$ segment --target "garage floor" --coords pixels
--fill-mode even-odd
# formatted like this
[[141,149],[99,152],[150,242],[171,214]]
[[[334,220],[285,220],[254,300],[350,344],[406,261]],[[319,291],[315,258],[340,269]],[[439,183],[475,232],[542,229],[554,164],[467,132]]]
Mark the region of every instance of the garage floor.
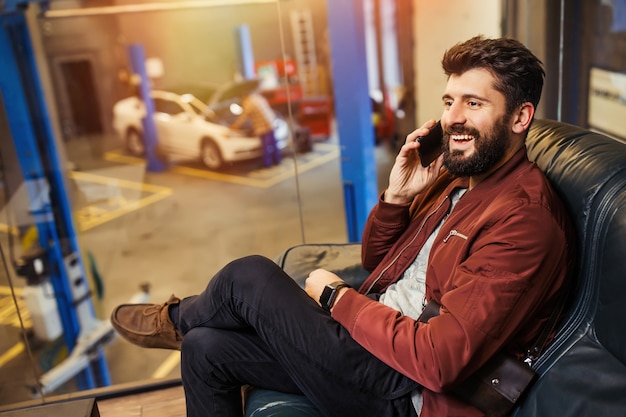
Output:
[[[194,165],[180,161],[164,172],[147,172],[143,161],[128,157],[113,137],[90,137],[70,140],[65,149],[70,170],[68,181],[74,207],[81,248],[96,293],[94,308],[99,319],[106,321],[114,306],[126,302],[146,284],[150,289],[149,297],[152,302],[163,302],[173,293],[182,297],[201,291],[212,275],[230,260],[250,254],[259,254],[274,258],[287,248],[302,243],[347,242],[338,146],[334,138],[315,143],[314,152],[292,158],[286,157],[280,167],[264,168],[257,163],[238,164],[221,173],[211,173]],[[0,407],[32,399],[31,390],[38,376],[59,362],[66,352],[62,343],[41,341],[34,336],[28,310],[23,304],[19,288],[16,294],[29,342],[25,345],[7,276],[11,273],[14,287],[23,287],[24,279],[13,276],[9,249],[19,244],[8,235],[20,220],[7,215],[8,207],[25,207],[17,192],[2,213],[2,246],[5,257],[5,271],[0,273]],[[179,376],[179,353],[163,350],[144,350],[118,338],[103,349],[112,385]],[[395,152],[384,144],[375,148],[379,189],[386,183]],[[54,394],[76,391],[75,381],[71,380],[59,388]]]

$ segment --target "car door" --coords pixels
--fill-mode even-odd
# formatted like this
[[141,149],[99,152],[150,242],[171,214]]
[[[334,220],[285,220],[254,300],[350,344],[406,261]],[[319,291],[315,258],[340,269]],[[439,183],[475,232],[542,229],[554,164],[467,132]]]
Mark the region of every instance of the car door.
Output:
[[184,104],[174,99],[164,98],[155,98],[155,119],[159,135],[159,141],[160,145],[167,153],[182,156],[188,158],[197,157],[199,152],[198,144],[198,129],[196,123],[197,122],[195,114],[186,110]]

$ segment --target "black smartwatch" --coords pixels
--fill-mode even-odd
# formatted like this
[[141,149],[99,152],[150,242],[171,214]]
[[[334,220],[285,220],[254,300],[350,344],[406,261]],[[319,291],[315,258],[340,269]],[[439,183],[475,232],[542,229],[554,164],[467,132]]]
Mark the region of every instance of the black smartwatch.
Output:
[[339,289],[346,287],[351,287],[343,281],[335,281],[325,286],[323,291],[320,296],[319,301],[323,309],[330,312],[336,298]]

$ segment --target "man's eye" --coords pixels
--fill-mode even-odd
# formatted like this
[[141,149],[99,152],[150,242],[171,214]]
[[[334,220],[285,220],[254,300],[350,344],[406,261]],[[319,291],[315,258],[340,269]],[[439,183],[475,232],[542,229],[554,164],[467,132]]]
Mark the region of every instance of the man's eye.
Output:
[[468,104],[471,107],[479,107],[479,103],[476,101],[469,101]]

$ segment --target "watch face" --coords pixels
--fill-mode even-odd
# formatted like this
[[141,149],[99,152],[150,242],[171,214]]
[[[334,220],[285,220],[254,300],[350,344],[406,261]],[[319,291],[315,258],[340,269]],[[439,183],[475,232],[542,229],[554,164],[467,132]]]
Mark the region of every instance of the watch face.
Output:
[[321,305],[325,310],[330,311],[336,297],[337,291],[341,288],[350,286],[343,281],[335,281],[325,286],[323,291],[320,296],[319,301]]
[[331,287],[327,285],[328,286],[325,286],[319,300],[321,305],[324,309],[328,311],[330,309],[330,305],[328,305],[331,300],[331,294],[332,294],[334,290],[335,289]]

